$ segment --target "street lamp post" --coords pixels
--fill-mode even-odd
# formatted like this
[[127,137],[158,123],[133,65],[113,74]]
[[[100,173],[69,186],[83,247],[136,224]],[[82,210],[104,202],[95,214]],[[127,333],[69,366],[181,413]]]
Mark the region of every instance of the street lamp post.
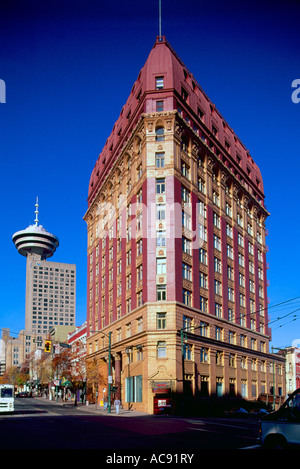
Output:
[[[109,347],[108,351],[109,355],[108,360],[109,365],[108,378],[108,413],[111,413],[111,382],[112,378],[111,373],[111,333],[110,331],[108,335],[109,343]],[[107,336],[106,333],[105,335]]]
[[[273,358],[273,410],[275,410],[276,404],[276,395],[275,388],[276,384],[275,377],[275,361]],[[274,353],[273,351],[276,350],[280,351],[282,350],[281,348],[277,348],[272,346],[272,350],[272,354]]]
[[185,344],[187,341],[187,335],[186,328],[182,328],[180,329],[181,343],[181,355],[182,375],[182,399],[183,411],[185,411]]

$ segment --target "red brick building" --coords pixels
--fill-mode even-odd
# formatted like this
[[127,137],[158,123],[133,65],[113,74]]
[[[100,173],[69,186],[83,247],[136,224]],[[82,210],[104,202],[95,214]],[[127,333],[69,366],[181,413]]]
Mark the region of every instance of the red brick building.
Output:
[[[262,176],[252,157],[165,39],[158,37],[144,65],[96,163],[90,179],[86,220],[88,232],[88,309],[87,318],[88,336],[87,347],[88,359],[99,359],[99,375],[107,377],[108,337],[111,333],[111,373],[114,384],[125,405],[150,412],[162,408],[170,396],[174,405],[184,398],[200,403],[209,397],[241,396],[254,401],[262,394],[268,394],[273,386],[273,371],[274,356],[269,353],[269,342],[265,221],[268,214],[264,204],[264,193]],[[285,395],[284,361],[277,357],[275,361],[276,394]]]

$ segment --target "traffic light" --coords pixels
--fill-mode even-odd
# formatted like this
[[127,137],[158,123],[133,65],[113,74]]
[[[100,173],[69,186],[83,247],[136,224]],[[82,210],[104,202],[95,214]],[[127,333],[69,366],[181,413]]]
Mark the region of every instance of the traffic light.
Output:
[[51,341],[45,341],[44,351],[49,353],[51,350]]

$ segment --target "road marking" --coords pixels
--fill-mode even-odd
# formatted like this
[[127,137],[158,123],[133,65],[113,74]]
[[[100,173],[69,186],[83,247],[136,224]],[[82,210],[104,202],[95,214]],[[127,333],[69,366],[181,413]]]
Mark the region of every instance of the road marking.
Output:
[[245,425],[245,427],[241,426],[225,424],[224,423],[212,422],[194,421],[188,421],[188,423],[191,423],[197,425],[216,425],[229,427],[234,428],[243,429],[247,430],[248,429]]
[[243,447],[239,449],[260,449],[263,447],[260,445],[252,445],[254,446]]
[[211,430],[203,428],[198,428],[190,427],[187,429],[192,429],[194,431],[200,431],[214,433],[220,433],[219,431]]
[[[4,415],[0,417],[1,421],[2,419],[11,418],[17,418],[32,417],[36,417],[43,416],[43,417],[49,413],[47,412],[42,412],[40,413],[30,413],[26,414],[24,413],[18,414]],[[58,415],[60,414],[55,414]]]
[[201,420],[186,420],[187,423],[195,424],[204,425],[207,423]]

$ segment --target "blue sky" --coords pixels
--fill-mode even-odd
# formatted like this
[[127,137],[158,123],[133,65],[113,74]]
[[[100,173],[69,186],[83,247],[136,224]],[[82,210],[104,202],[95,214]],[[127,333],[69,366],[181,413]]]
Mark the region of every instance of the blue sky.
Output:
[[[60,246],[51,260],[77,264],[77,325],[83,324],[86,316],[86,226],[83,217],[87,208],[87,197],[90,174],[106,140],[158,35],[158,0],[111,2],[74,0],[42,1],[1,0],[0,9],[0,78],[6,83],[6,103],[0,103],[0,189],[2,205],[0,240],[2,248],[0,278],[0,328],[9,327],[15,334],[25,325],[25,259],[17,253],[11,239],[13,233],[26,227],[34,222],[35,198],[39,197],[41,225],[59,237]],[[268,239],[270,318],[273,334],[272,346],[286,347],[300,336],[300,292],[298,276],[299,268],[299,208],[300,104],[292,101],[292,81],[300,78],[299,2],[293,1],[238,1],[162,0],[162,32],[195,78],[248,149],[261,170],[264,182],[267,208],[271,214],[267,221]]]

